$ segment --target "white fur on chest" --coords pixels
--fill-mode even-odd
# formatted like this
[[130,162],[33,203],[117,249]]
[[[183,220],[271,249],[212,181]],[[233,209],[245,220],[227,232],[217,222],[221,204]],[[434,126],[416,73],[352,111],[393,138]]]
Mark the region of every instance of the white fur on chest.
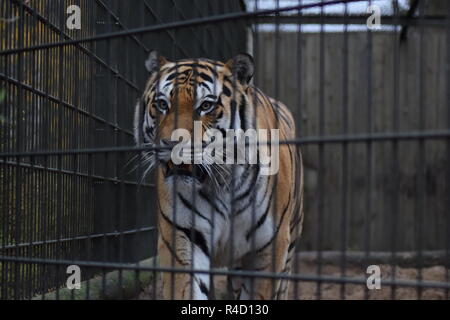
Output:
[[[210,264],[218,267],[233,264],[248,253],[261,247],[271,240],[274,233],[274,223],[270,212],[264,221],[255,231],[251,231],[261,218],[266,212],[269,198],[265,198],[265,188],[258,187],[266,177],[260,177],[252,188],[256,188],[256,196],[247,208],[238,214],[235,213],[252,199],[246,198],[240,202],[231,200],[237,198],[239,194],[232,195],[229,191],[219,195],[221,202],[210,199],[222,214],[216,211],[210,203],[200,196],[197,189],[200,186],[192,183],[177,183],[176,190],[176,201],[170,201],[173,207],[168,217],[179,226],[185,228],[194,228],[203,234],[212,254]],[[174,193],[173,189],[174,185],[173,180],[169,179],[166,183],[169,196],[172,200]],[[244,181],[242,189],[247,189],[249,181]],[[186,206],[186,200],[192,205],[193,209]],[[251,232],[251,237],[247,236]]]

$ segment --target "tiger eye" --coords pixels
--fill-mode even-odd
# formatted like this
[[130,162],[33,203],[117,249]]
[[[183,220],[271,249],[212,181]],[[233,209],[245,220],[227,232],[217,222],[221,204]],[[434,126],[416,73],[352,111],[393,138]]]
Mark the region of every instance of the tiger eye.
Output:
[[215,104],[213,102],[209,101],[204,101],[200,106],[199,110],[201,111],[208,112],[212,111],[215,107]]
[[167,110],[168,108],[168,103],[164,100],[161,99],[161,100],[156,101],[155,104],[157,108],[158,109],[163,112]]

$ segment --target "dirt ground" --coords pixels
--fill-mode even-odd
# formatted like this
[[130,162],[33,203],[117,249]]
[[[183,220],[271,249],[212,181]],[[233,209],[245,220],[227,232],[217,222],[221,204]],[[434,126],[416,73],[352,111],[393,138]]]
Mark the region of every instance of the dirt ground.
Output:
[[[390,286],[383,286],[378,290],[367,290],[365,285],[346,284],[343,297],[341,293],[341,284],[329,283],[323,282],[320,287],[320,298],[329,300],[340,299],[347,299],[352,300],[365,299],[367,293],[367,298],[376,300],[383,299],[392,299],[392,290]],[[297,296],[294,293],[294,286],[290,285],[290,299],[310,300],[318,298],[317,293],[318,287],[316,282],[303,282],[299,282]],[[423,281],[446,282],[446,272],[444,266],[434,266],[421,269]],[[417,288],[405,287],[397,287],[395,291],[395,299],[404,300],[413,300],[418,299],[418,293]],[[421,295],[421,299],[432,300],[439,300],[448,298],[444,289],[423,288]],[[396,280],[416,280],[418,273],[417,269],[413,268],[396,267]],[[346,271],[346,277],[366,278],[368,275],[365,268],[354,266],[347,266]],[[309,262],[301,262],[299,268],[300,273],[307,275],[317,275],[317,265]],[[333,276],[341,276],[340,267],[333,265],[322,265],[322,275]],[[217,276],[215,281],[217,293],[216,296],[220,297],[225,295],[226,285],[226,278],[221,276]],[[151,285],[141,293],[137,299],[153,299],[154,295],[154,286]],[[392,267],[388,265],[380,265],[382,279],[391,279]],[[162,299],[161,290],[161,284],[158,280],[156,294],[158,299]]]

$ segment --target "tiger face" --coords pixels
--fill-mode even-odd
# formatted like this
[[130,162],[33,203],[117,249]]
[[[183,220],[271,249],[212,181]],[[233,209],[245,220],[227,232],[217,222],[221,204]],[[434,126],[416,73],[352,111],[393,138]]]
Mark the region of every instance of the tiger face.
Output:
[[[135,116],[135,139],[138,145],[161,146],[161,149],[144,152],[147,173],[157,166],[161,167],[165,179],[169,179],[175,172],[184,181],[189,182],[193,180],[200,184],[212,182],[217,186],[224,186],[230,173],[229,166],[223,164],[219,165],[206,160],[199,164],[185,163],[175,165],[171,158],[171,148],[178,143],[173,137],[173,133],[177,130],[182,129],[189,133],[191,137],[197,137],[195,143],[204,147],[213,141],[212,137],[208,135],[209,129],[215,129],[225,135],[225,131],[231,129],[243,129],[251,127],[251,117],[244,112],[249,109],[244,107],[251,103],[245,92],[253,73],[254,66],[252,56],[241,54],[225,63],[206,59],[188,59],[172,62],[152,51],[145,64],[150,75],[144,93],[137,106]],[[204,148],[198,149],[192,148],[190,157],[195,158]],[[194,123],[201,124],[195,127]]]

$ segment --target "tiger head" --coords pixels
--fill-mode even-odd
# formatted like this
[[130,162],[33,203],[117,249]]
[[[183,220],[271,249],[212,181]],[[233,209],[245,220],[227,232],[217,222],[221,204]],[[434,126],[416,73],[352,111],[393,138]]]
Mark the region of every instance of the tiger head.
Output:
[[[228,165],[203,162],[199,164],[188,163],[174,164],[171,157],[171,149],[180,141],[174,141],[173,134],[175,130],[182,129],[196,137],[201,137],[200,144],[204,147],[208,145],[212,139],[205,138],[205,133],[210,129],[215,129],[223,134],[230,129],[245,129],[253,126],[251,106],[252,100],[246,93],[253,74],[254,67],[253,58],[246,54],[240,54],[224,63],[207,59],[185,59],[173,62],[159,55],[156,51],[152,51],[145,63],[149,76],[144,93],[137,105],[135,115],[134,132],[136,143],[140,146],[150,146],[149,151],[143,151],[144,166],[147,173],[159,165],[165,179],[169,179],[175,173],[186,181],[195,181],[201,184],[211,180],[217,186],[224,185],[230,172]],[[159,147],[152,150],[153,145]]]

